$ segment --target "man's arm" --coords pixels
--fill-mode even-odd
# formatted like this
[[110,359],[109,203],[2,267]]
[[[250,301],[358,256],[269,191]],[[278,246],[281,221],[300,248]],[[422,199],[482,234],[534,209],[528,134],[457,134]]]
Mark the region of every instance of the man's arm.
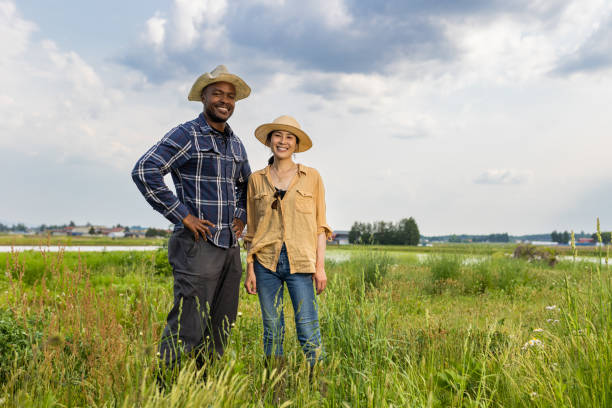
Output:
[[245,152],[245,159],[242,163],[235,182],[236,188],[236,208],[234,212],[234,218],[233,227],[238,239],[241,236],[247,221],[247,186],[251,171],[249,163]]
[[145,153],[137,162],[132,172],[132,178],[140,191],[152,207],[174,224],[181,223],[189,214],[188,209],[165,184],[163,177],[174,168],[178,168],[191,158],[192,143],[187,131],[177,127],[165,135],[163,139]]

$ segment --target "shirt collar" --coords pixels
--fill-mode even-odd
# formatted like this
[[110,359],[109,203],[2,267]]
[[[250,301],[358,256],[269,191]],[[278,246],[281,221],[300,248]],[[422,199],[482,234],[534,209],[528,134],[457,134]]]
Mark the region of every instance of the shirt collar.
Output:
[[[303,173],[301,174],[307,175],[308,173],[308,168],[305,166],[299,163],[297,164],[298,168],[298,173]],[[270,165],[267,165],[267,166],[260,170],[259,172],[264,175],[268,175],[270,171]]]
[[202,111],[196,119],[197,124],[198,123],[203,134],[208,134],[221,137],[227,134],[230,138],[235,136],[229,124],[227,122],[226,125],[225,132],[220,132],[210,126],[207,122]]

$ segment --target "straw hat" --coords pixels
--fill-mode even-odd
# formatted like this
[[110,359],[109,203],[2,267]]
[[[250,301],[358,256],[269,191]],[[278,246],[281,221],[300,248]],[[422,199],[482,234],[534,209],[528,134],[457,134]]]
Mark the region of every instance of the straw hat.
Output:
[[271,123],[261,124],[255,131],[255,136],[261,143],[266,144],[267,135],[271,132],[277,130],[282,130],[287,131],[295,135],[299,140],[297,147],[295,152],[304,152],[312,147],[312,142],[310,138],[301,128],[298,122],[293,117],[286,115],[284,115],[277,118]]
[[201,102],[202,100],[201,94],[203,89],[210,84],[218,82],[228,82],[235,86],[236,94],[236,101],[248,97],[251,91],[250,87],[238,76],[230,73],[224,65],[219,65],[210,73],[205,73],[196,79],[189,93],[188,100],[193,101]]

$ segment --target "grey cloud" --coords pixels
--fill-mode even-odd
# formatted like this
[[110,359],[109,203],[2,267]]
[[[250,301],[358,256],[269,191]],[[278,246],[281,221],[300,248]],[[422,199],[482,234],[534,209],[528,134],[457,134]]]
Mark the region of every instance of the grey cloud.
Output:
[[[236,64],[244,66],[249,73],[286,71],[289,66],[304,70],[339,73],[383,73],[387,64],[403,59],[418,61],[453,61],[459,54],[452,38],[448,38],[443,25],[444,20],[452,19],[488,17],[495,14],[521,14],[529,18],[553,20],[563,7],[558,5],[535,9],[531,1],[525,0],[510,2],[499,0],[445,0],[437,1],[419,0],[415,1],[395,0],[376,2],[361,0],[346,0],[346,9],[352,20],[348,25],[339,28],[331,27],[313,12],[309,3],[291,1],[271,6],[238,0],[230,3],[222,23],[225,27],[227,43],[219,44],[219,50],[206,52],[196,45],[190,50],[174,52],[166,46],[162,52],[165,58],[161,58],[153,48],[138,46],[117,59],[119,62],[141,71],[152,81],[161,82],[176,75],[200,72],[205,61],[233,60]],[[316,89],[317,93],[327,95],[334,90]],[[251,67],[253,61],[257,61],[257,67]]]
[[600,26],[598,30],[592,34],[576,52],[568,56],[561,61],[554,73],[565,75],[581,72],[591,72],[612,67],[612,15],[606,23]]

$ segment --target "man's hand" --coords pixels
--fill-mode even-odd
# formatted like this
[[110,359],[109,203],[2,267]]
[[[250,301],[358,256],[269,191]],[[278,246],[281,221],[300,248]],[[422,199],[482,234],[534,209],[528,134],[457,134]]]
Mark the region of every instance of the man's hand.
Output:
[[202,220],[190,214],[189,213],[182,221],[185,227],[191,231],[194,235],[196,241],[198,241],[200,234],[205,241],[207,240],[207,235],[210,235],[210,231],[208,227],[216,227],[213,223],[207,220]]
[[244,230],[245,225],[243,221],[242,220],[238,218],[234,218],[232,225],[232,228],[235,234],[237,239],[241,238]]
[[247,275],[245,281],[244,286],[248,294],[252,294],[253,295],[257,294],[256,280],[256,276],[255,276],[253,263],[248,263],[247,266]]
[[327,282],[327,279],[324,267],[316,267],[316,272],[312,276],[313,282],[314,280],[317,295],[319,295],[325,290]]

